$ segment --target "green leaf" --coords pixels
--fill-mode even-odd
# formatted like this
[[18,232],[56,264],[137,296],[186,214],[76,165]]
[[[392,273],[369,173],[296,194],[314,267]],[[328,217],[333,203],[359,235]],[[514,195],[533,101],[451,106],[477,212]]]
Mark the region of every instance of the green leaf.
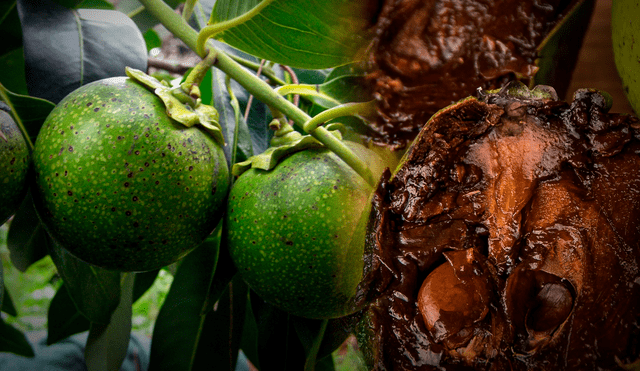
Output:
[[4,1],[0,3],[0,33],[2,36],[2,43],[0,43],[0,55],[3,55],[22,46],[22,31],[16,5],[16,1]]
[[8,314],[8,315],[16,317],[17,316],[17,312],[14,305],[9,292],[7,289],[6,284],[4,287],[4,296],[1,309],[4,313]]
[[563,18],[554,28],[540,44],[538,48],[538,58],[535,62],[539,69],[531,83],[532,87],[536,85],[549,85],[553,87],[561,98],[566,95],[570,80],[566,75],[566,71],[572,71],[577,61],[585,30],[589,24],[594,6],[595,0],[582,0],[576,2]]
[[18,11],[22,26],[26,71],[28,88],[30,95],[46,99],[56,103],[69,93],[84,84],[108,77],[123,76],[125,65],[146,71],[147,63],[147,50],[142,34],[133,21],[124,14],[118,11],[97,9],[69,9],[50,0],[18,0]]
[[248,286],[237,276],[226,286],[227,288],[221,296],[213,310],[206,315],[202,333],[199,342],[192,370],[208,370],[212,365],[216,365],[216,370],[225,371],[235,371],[238,357],[241,337],[243,330],[248,294]]
[[0,89],[8,99],[10,105],[23,123],[32,142],[34,143],[38,133],[46,118],[51,111],[56,106],[53,103],[44,99],[24,95],[16,94],[8,90],[0,83]]
[[160,269],[156,270],[145,272],[136,273],[135,278],[134,290],[133,295],[133,301],[135,302],[152,286],[156,279],[160,271]]
[[10,252],[10,256],[13,266],[22,272],[24,272],[34,263],[41,259],[48,254],[49,244],[48,236],[36,213],[33,203],[31,194],[29,191],[16,213],[10,225],[7,240],[7,246]]
[[[229,161],[231,157],[230,148],[233,143],[234,135],[239,134],[237,150],[237,160],[244,160],[253,154],[253,150],[251,138],[247,124],[241,114],[237,123],[235,119],[235,111],[230,102],[230,96],[225,85],[225,74],[217,69],[212,69],[205,77],[201,85],[201,90],[203,93],[203,102],[205,91],[208,99],[207,102],[217,108],[220,116],[219,121],[225,135],[226,142],[231,144],[225,147],[225,152]],[[232,88],[241,89],[238,85],[232,83]]]
[[245,314],[245,318],[241,340],[241,344],[240,346],[246,356],[253,365],[260,369],[258,345],[258,326],[252,309],[251,300],[247,300]]
[[0,352],[9,352],[28,357],[32,357],[35,355],[31,346],[25,337],[23,333],[6,323],[0,318]]
[[4,85],[5,88],[16,93],[25,95],[28,94],[27,90],[25,70],[24,52],[22,46],[6,53],[0,56],[0,63],[3,67],[0,71],[0,83]]
[[80,313],[73,302],[65,284],[63,283],[54,296],[49,306],[48,312],[47,345],[51,345],[72,335],[89,330],[91,322]]
[[76,5],[76,8],[99,9],[110,10],[115,10],[115,7],[109,2],[105,0],[81,0],[79,4]]
[[4,299],[5,291],[4,279],[3,264],[1,256],[0,258],[0,308],[3,308]]
[[[369,43],[363,32],[367,26],[367,1],[333,0],[309,0],[303,1],[275,0],[264,8],[260,13],[246,22],[231,28],[218,35],[219,39],[249,54],[278,63],[300,68],[319,69],[343,65],[363,58],[363,49]],[[217,0],[211,17],[213,22],[226,21],[240,16],[259,4],[260,0]]]
[[126,356],[129,346],[132,323],[132,309],[135,273],[124,273],[120,301],[111,318],[111,321],[107,324],[100,324],[92,323],[90,329],[84,354],[88,371],[119,371]]
[[216,302],[220,299],[227,288],[227,286],[232,280],[236,276],[237,270],[232,260],[228,250],[225,246],[226,243],[224,238],[222,238],[219,249],[217,262],[214,274],[210,284],[208,294],[203,306],[203,313],[207,313],[213,309]]
[[216,266],[218,256],[220,232],[218,228],[206,241],[183,259],[174,277],[173,283],[157,318],[153,333],[150,356],[149,370],[190,370],[194,360],[199,339],[201,335],[205,318],[205,305]]
[[257,344],[260,369],[265,370],[299,371],[304,369],[306,358],[304,348],[298,337],[290,320],[291,315],[265,302],[252,292],[250,298],[258,330]]
[[85,263],[76,258],[55,242],[51,242],[49,251],[52,260],[69,291],[71,298],[80,312],[92,322],[99,324],[108,324],[114,311],[120,302],[120,273],[106,270]]
[[143,35],[145,42],[147,50],[147,51],[151,51],[152,49],[161,47],[162,45],[162,41],[159,36],[157,32],[153,29],[148,29]]

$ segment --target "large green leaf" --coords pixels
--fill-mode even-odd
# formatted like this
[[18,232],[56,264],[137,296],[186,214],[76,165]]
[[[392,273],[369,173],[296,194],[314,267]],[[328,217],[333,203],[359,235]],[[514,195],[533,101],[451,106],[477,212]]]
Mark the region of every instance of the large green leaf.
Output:
[[53,344],[75,334],[89,330],[91,322],[79,312],[73,302],[64,283],[58,290],[51,301],[48,311],[47,345]]
[[120,273],[106,270],[85,263],[76,258],[55,242],[51,242],[49,252],[52,259],[69,292],[71,298],[80,312],[93,323],[106,324],[110,322],[112,313],[120,303]]
[[230,284],[226,285],[226,289],[217,302],[213,310],[208,312],[206,316],[193,365],[193,370],[210,370],[212,365],[216,365],[216,370],[223,371],[235,371],[238,357],[241,337],[243,331],[248,294],[248,285],[237,275]]
[[4,85],[5,88],[19,94],[28,94],[26,80],[24,63],[24,52],[22,47],[19,47],[8,52],[0,56],[0,65],[4,67],[0,71],[0,84]]
[[152,339],[149,370],[190,370],[193,363],[205,320],[207,298],[216,267],[218,255],[220,232],[218,228],[206,241],[183,259],[175,275],[170,290],[158,315],[154,329]]
[[119,371],[126,356],[129,346],[132,322],[132,309],[135,275],[134,273],[124,273],[123,278],[120,300],[108,324],[100,324],[92,323],[90,329],[84,354],[85,356],[85,362],[89,371]]
[[30,95],[46,99],[56,103],[69,93],[80,86],[99,79],[115,76],[124,76],[126,66],[146,71],[147,61],[147,54],[145,42],[140,31],[132,20],[123,13],[111,10],[91,9],[69,9],[50,0],[18,0],[18,11],[22,26],[27,82]]
[[[89,330],[91,326],[91,322],[78,310],[73,302],[65,285],[63,284],[56,293],[50,304],[48,312],[48,328],[47,345],[51,345],[72,335]],[[135,276],[135,282],[133,292],[133,302],[140,298],[153,284],[157,276],[159,271],[155,270],[150,272],[138,273]]]
[[585,29],[588,27],[596,0],[582,0],[572,3],[572,7],[538,47],[538,58],[535,62],[539,69],[530,85],[552,85],[560,97],[565,97],[572,75],[565,72],[572,71],[577,62],[579,53],[585,33]]
[[0,33],[2,36],[2,41],[0,44],[0,55],[4,55],[10,51],[19,48],[22,44],[22,34],[15,0],[11,1],[4,1],[0,2]]
[[[363,35],[368,22],[367,9],[368,1],[334,0],[275,0],[264,8],[260,13],[249,20],[217,35],[219,39],[241,50],[258,57],[294,67],[313,69],[327,68],[346,64],[361,59],[363,50],[369,40]],[[229,20],[244,14],[259,4],[260,0],[218,0],[213,8],[212,21],[217,22]]]

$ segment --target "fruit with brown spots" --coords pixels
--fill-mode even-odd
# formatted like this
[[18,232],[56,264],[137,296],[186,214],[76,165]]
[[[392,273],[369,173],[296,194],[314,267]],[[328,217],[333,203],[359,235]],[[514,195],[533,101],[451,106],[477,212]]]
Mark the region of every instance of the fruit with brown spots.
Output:
[[[268,302],[298,316],[310,318],[332,318],[346,315],[360,309],[359,284],[363,275],[363,256],[365,229],[373,189],[352,169],[332,152],[325,148],[311,148],[290,155],[271,170],[249,169],[238,178],[230,192],[227,213],[227,234],[230,253],[242,277],[256,293]],[[382,171],[381,160],[375,153],[359,145],[347,142],[360,157],[366,159],[375,174]]]
[[0,105],[0,225],[4,223],[16,210],[26,193],[28,185],[28,172],[30,165],[30,152],[27,144],[20,130],[8,112],[8,108],[4,109],[4,105]]
[[126,271],[143,271],[155,269],[179,260],[202,242],[215,227],[222,215],[229,184],[228,168],[221,146],[207,133],[196,126],[187,128],[167,116],[163,102],[149,90],[126,77],[101,80],[81,87],[62,100],[47,118],[37,138],[34,153],[35,182],[34,197],[37,210],[47,230],[56,241],[81,260],[107,269]]

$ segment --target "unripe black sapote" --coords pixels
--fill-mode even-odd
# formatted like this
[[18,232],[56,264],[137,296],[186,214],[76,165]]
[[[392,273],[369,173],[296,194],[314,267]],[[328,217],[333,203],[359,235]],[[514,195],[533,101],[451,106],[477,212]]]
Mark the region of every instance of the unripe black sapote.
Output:
[[117,77],[94,82],[77,89],[62,100],[48,116],[37,138],[34,153],[35,182],[34,197],[36,208],[47,230],[58,243],[80,259],[106,269],[126,271],[143,271],[156,269],[176,261],[198,246],[215,227],[223,214],[229,183],[229,173],[221,145],[200,126],[186,127],[168,116],[163,101],[144,86],[129,78]]

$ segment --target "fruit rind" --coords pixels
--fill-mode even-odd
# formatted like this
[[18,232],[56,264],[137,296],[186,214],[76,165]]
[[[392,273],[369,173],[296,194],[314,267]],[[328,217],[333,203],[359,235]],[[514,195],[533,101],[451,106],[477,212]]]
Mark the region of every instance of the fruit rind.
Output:
[[234,184],[229,197],[227,230],[230,253],[242,276],[252,289],[265,300],[295,315],[310,318],[331,318],[344,316],[359,309],[359,284],[362,277],[363,262],[364,232],[372,188],[334,154],[325,148],[312,148],[290,155],[269,172],[253,168],[246,171]]
[[55,240],[81,260],[108,269],[126,271],[145,271],[159,268],[180,259],[203,241],[220,219],[229,184],[228,168],[222,150],[213,138],[197,127],[186,128],[167,116],[162,101],[142,86],[127,78],[119,77],[101,80],[81,87],[63,99],[47,118],[37,138],[34,154],[35,179],[34,200],[39,214],[47,230]]
[[26,194],[28,187],[28,178],[31,161],[31,155],[27,143],[15,122],[9,113],[0,108],[0,221],[0,225],[7,221],[16,210]]

